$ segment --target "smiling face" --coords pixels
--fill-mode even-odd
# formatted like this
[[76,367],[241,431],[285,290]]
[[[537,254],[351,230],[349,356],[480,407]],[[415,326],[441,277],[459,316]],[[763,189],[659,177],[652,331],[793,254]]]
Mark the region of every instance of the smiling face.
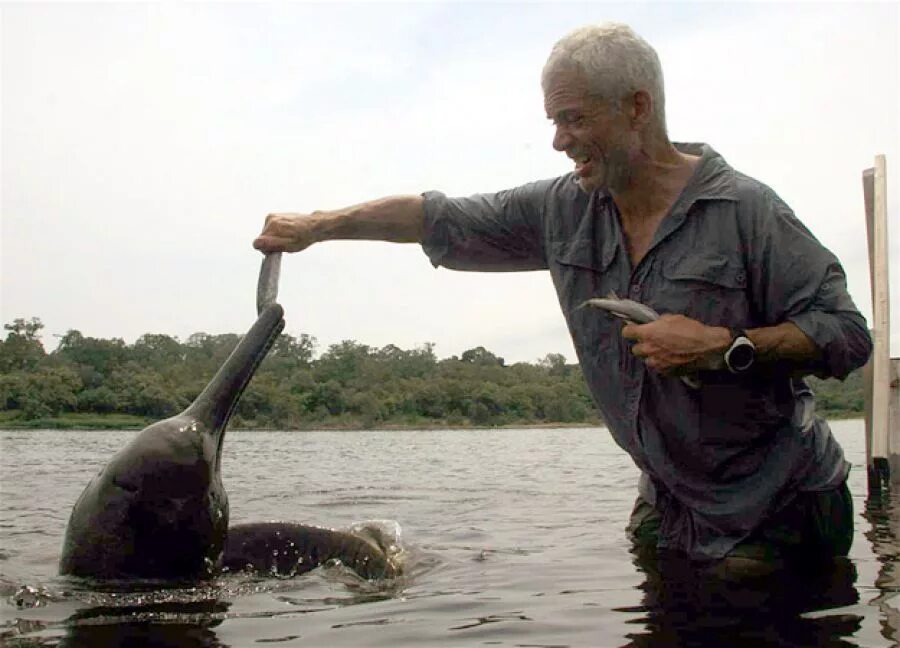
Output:
[[571,69],[563,69],[550,74],[544,85],[544,99],[547,116],[553,123],[555,128],[553,148],[564,153],[575,162],[575,172],[579,185],[584,192],[591,192],[598,189],[623,190],[628,184],[631,154],[637,144],[636,135],[630,125],[631,121],[620,105],[590,95],[584,76]]

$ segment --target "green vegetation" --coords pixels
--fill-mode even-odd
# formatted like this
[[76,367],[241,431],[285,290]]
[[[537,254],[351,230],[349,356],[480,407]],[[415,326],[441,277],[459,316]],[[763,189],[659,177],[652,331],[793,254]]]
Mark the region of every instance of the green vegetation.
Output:
[[824,380],[813,377],[808,377],[807,381],[816,396],[816,411],[822,416],[829,419],[850,418],[861,418],[864,414],[864,396],[862,376],[862,370],[851,373],[843,382],[834,379]]
[[[550,354],[535,363],[510,364],[481,346],[456,356],[438,360],[431,343],[409,351],[390,345],[378,349],[350,340],[333,345],[316,358],[316,338],[282,334],[241,398],[231,427],[285,429],[494,426],[511,425],[596,424],[600,422],[577,365],[567,364],[562,354]],[[41,320],[34,318],[6,323],[7,337],[0,344],[0,428],[137,428],[179,412],[195,398],[235,346],[239,335],[195,333],[183,342],[164,334],[145,334],[130,346],[120,339],[95,339],[72,329],[62,336],[57,349],[48,355],[40,342]],[[845,382],[812,380],[822,411],[829,417],[860,416],[863,408],[860,375],[854,374]]]
[[[296,337],[282,333],[240,400],[231,427],[283,429],[476,426],[599,423],[577,366],[566,364],[564,356],[551,354],[535,364],[521,363],[507,366],[503,359],[480,346],[455,357],[438,360],[431,344],[408,351],[392,345],[377,349],[351,340],[332,345],[316,358],[316,340],[305,334]],[[72,329],[62,336],[57,349],[48,355],[40,342],[41,320],[34,318],[6,323],[7,340],[0,342],[0,427],[100,427],[133,428],[176,414],[196,397],[235,346],[240,336],[196,333],[183,342],[164,334],[145,334],[130,346],[119,339],[95,339]]]

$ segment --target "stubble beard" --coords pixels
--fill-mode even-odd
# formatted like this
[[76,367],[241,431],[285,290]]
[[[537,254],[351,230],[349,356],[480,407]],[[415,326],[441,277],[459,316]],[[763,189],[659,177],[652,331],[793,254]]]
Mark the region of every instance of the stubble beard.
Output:
[[589,194],[595,191],[617,192],[627,187],[631,176],[627,153],[623,150],[616,150],[604,155],[602,161],[596,159],[594,172],[586,177],[578,177],[576,181],[579,188],[585,193]]

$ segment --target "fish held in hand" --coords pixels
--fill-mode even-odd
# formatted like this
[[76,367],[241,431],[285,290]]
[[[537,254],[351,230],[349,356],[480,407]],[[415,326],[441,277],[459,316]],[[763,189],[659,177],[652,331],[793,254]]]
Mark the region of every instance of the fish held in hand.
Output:
[[619,298],[614,292],[610,292],[605,298],[591,298],[579,305],[576,309],[580,309],[588,306],[604,310],[617,317],[636,324],[645,324],[659,319],[660,315],[652,308],[646,305],[632,300]]

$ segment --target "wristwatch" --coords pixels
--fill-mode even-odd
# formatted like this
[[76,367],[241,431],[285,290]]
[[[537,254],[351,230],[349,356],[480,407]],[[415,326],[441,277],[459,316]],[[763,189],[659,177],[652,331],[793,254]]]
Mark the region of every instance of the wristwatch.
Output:
[[748,371],[754,363],[756,352],[756,348],[744,330],[732,330],[732,341],[724,355],[725,363],[729,371],[734,374],[742,374]]

